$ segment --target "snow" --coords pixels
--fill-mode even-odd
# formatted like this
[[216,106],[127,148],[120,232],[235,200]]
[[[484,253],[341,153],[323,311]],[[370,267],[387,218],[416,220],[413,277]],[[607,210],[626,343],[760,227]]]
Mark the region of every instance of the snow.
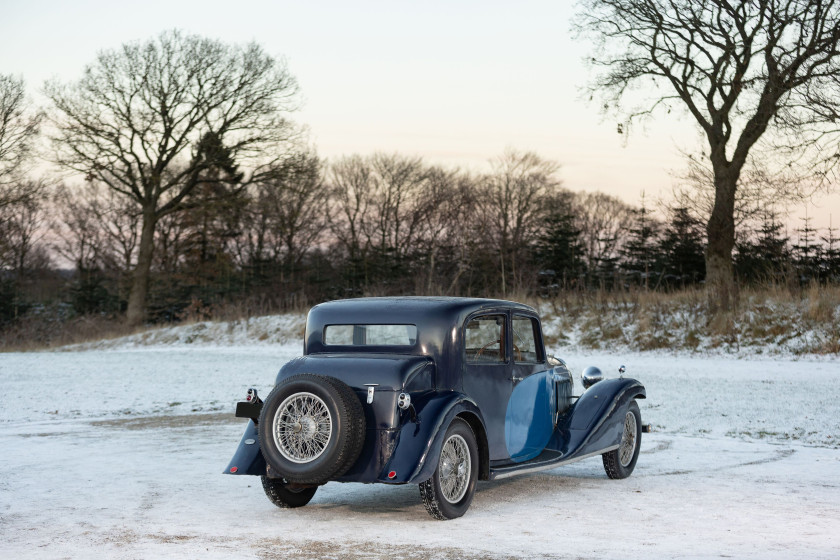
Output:
[[837,359],[744,358],[580,351],[558,352],[577,374],[587,365],[597,365],[612,376],[620,364],[647,386],[648,399],[640,402],[643,420],[654,424],[654,433],[644,435],[641,456],[632,477],[621,481],[607,480],[598,457],[542,473],[480,483],[472,507],[462,519],[437,522],[425,513],[416,487],[330,483],[320,489],[310,505],[296,510],[279,510],[265,498],[257,477],[221,475],[244,429],[244,421],[233,417],[234,404],[253,385],[266,395],[282,362],[300,353],[300,342],[215,345],[209,339],[197,345],[181,339],[149,348],[122,343],[109,349],[0,355],[0,452],[5,473],[0,483],[0,558],[396,558],[786,558],[839,558],[840,550],[840,364]]
[[[826,304],[825,318],[819,321],[809,320],[808,300],[787,303],[772,302],[768,303],[752,302],[746,306],[748,310],[735,317],[731,333],[710,335],[697,326],[708,322],[703,311],[696,304],[674,305],[666,309],[648,308],[612,303],[603,308],[590,306],[581,313],[569,315],[544,302],[536,304],[541,314],[545,340],[556,341],[557,350],[564,354],[583,351],[588,348],[600,348],[626,352],[656,349],[660,352],[729,357],[794,357],[835,352],[840,327],[840,304]],[[152,346],[187,346],[194,347],[299,345],[303,338],[306,319],[305,313],[287,313],[224,322],[206,321],[152,329],[133,335],[67,346],[63,350],[76,351],[114,349],[120,350],[146,348]]]
[[68,346],[62,350],[75,351],[98,349],[131,349],[155,346],[183,345],[200,347],[224,345],[229,346],[263,346],[292,345],[301,348],[307,315],[301,313],[263,316],[224,322],[206,321],[151,329],[143,332],[113,339],[107,339]]

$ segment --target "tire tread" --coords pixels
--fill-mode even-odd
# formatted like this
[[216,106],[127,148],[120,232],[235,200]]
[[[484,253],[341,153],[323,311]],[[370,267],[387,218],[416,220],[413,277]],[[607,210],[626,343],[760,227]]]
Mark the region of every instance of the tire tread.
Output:
[[303,489],[299,492],[292,492],[285,489],[285,485],[281,479],[273,479],[263,475],[261,478],[263,488],[266,495],[272,503],[278,507],[285,509],[302,507],[309,503],[316,491],[318,487],[307,488]]

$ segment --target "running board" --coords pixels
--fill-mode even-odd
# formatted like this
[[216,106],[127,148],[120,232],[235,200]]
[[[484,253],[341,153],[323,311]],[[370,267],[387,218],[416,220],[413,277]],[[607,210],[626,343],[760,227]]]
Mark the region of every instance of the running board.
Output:
[[490,470],[489,480],[497,480],[506,478],[511,476],[548,470],[588,458],[600,455],[618,449],[620,445],[614,445],[599,451],[580,456],[576,456],[565,458],[561,455],[545,460],[534,460],[523,463]]

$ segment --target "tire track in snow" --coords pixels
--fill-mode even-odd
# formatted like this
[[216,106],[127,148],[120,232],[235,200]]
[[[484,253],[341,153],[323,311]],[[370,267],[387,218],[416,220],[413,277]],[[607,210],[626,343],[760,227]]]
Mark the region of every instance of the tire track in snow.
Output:
[[[706,473],[713,472],[721,472],[746,467],[772,463],[784,460],[796,453],[796,449],[789,449],[774,450],[772,456],[715,467],[706,467],[691,469],[683,469],[658,473],[645,474],[645,476],[668,476],[685,475],[700,472]],[[641,452],[643,453],[652,454],[670,450],[673,445],[673,440],[667,440],[656,443],[658,444],[654,447]]]

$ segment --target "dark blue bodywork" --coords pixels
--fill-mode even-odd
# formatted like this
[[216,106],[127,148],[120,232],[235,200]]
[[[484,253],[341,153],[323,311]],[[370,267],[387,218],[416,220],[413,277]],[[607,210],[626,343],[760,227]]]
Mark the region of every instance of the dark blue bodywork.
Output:
[[[354,389],[364,409],[367,431],[361,456],[337,481],[398,484],[423,482],[434,474],[447,427],[456,416],[468,421],[477,437],[480,457],[479,477],[484,480],[498,478],[529,470],[549,468],[618,448],[626,413],[633,400],[647,397],[642,383],[630,378],[602,380],[578,397],[573,396],[572,375],[561,361],[552,366],[544,350],[541,328],[535,330],[536,359],[529,363],[513,362],[515,345],[510,335],[505,341],[507,361],[483,366],[466,362],[465,329],[470,320],[484,315],[502,316],[510,328],[512,317],[540,320],[534,308],[504,300],[411,297],[407,298],[366,298],[329,302],[311,308],[307,319],[303,356],[286,363],[277,375],[277,383],[295,374],[308,373],[336,377]],[[342,346],[325,344],[324,333],[328,325],[360,324],[409,324],[418,327],[414,344],[403,346]],[[266,463],[260,451],[254,415],[250,421],[238,449],[225,473],[254,475],[266,474]],[[406,411],[396,406],[399,393],[410,394],[412,406]],[[374,386],[373,402],[367,403],[369,386]]]

